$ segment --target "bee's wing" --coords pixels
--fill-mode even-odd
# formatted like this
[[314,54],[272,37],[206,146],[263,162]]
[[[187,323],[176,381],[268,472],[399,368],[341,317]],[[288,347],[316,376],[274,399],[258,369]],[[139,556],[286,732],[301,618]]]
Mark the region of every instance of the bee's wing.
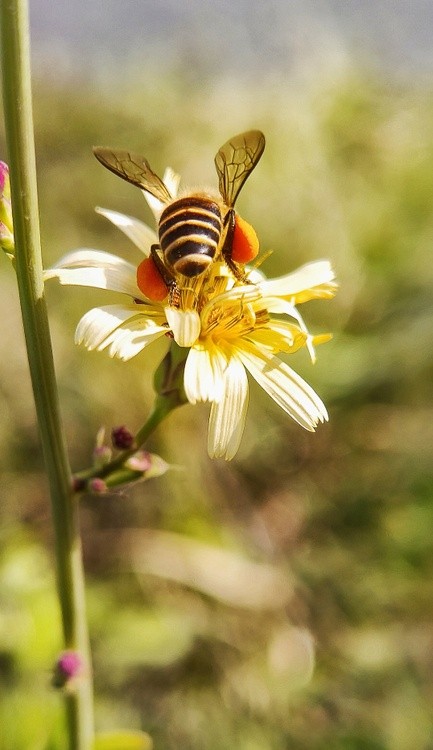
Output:
[[101,147],[94,147],[93,152],[96,158],[108,169],[128,182],[146,191],[165,204],[173,199],[163,182],[153,171],[148,162],[143,156],[123,150],[117,150]]
[[265,138],[262,132],[257,130],[251,130],[234,136],[221,147],[215,157],[215,164],[219,180],[219,188],[221,196],[227,206],[233,207],[237,197],[244,183],[257,164],[263,152],[265,145]]

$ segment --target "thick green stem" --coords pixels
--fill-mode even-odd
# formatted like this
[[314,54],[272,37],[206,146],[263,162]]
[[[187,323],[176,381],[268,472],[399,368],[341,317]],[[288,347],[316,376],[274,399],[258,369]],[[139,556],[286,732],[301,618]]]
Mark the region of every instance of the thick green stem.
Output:
[[26,344],[40,432],[50,489],[55,537],[57,576],[65,648],[79,650],[87,664],[86,675],[79,683],[77,691],[66,698],[70,750],[89,750],[93,740],[93,709],[91,675],[84,597],[84,586],[78,518],[77,502],[72,493],[70,471],[61,423],[48,322],[43,290],[31,97],[28,13],[26,0],[1,0],[3,94],[6,132],[9,159],[16,256],[16,267]]

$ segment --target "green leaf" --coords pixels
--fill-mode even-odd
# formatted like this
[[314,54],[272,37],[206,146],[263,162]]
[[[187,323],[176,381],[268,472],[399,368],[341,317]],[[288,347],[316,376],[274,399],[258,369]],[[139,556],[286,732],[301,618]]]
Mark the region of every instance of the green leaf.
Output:
[[114,732],[104,733],[97,735],[93,746],[93,750],[152,750],[153,745],[152,740],[148,734],[141,732],[118,731]]

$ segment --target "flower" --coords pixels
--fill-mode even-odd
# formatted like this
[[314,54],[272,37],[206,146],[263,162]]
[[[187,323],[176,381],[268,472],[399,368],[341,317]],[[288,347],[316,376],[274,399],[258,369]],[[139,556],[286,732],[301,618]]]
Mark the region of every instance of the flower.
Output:
[[[76,328],[76,342],[84,344],[89,350],[108,350],[109,355],[126,361],[135,356],[156,339],[167,335],[187,350],[184,372],[184,389],[189,403],[207,402],[211,404],[208,435],[209,456],[231,459],[238,449],[243,432],[248,404],[248,372],[285,412],[306,429],[311,431],[328,418],[325,406],[313,389],[278,356],[306,346],[314,362],[314,345],[329,340],[329,335],[313,336],[308,330],[296,306],[313,298],[330,299],[336,291],[333,270],[327,260],[314,262],[279,278],[269,280],[256,270],[246,271],[245,279],[237,280],[222,258],[212,263],[208,272],[187,281],[189,286],[180,288],[176,303],[166,296],[160,301],[152,301],[143,292],[137,282],[137,267],[114,255],[91,249],[79,249],[67,255],[44,274],[46,278],[56,278],[63,284],[90,286],[123,293],[129,302],[94,308],[84,315]],[[156,234],[139,220],[106,209],[96,209],[123,231],[149,259],[151,245],[158,242]],[[178,179],[169,169],[163,178],[173,196],[177,189]],[[161,209],[159,201],[145,194],[157,219]]]

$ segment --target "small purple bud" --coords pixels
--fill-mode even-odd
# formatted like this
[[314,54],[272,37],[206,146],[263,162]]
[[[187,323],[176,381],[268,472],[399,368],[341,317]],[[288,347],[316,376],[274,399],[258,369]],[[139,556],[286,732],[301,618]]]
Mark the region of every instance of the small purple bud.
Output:
[[96,494],[101,494],[106,493],[108,489],[106,484],[104,480],[100,478],[96,477],[89,481],[88,485],[88,489],[92,492]]
[[77,652],[73,651],[66,651],[60,656],[58,660],[57,665],[60,671],[68,678],[74,677],[81,669],[82,665],[82,661],[81,657]]
[[120,450],[127,450],[132,447],[134,441],[134,437],[130,431],[124,426],[120,426],[113,429],[111,434],[112,438],[112,442],[114,447]]
[[82,492],[86,487],[86,481],[83,479],[77,476],[73,476],[72,479],[72,489],[74,493],[78,492]]
[[83,660],[78,652],[70,650],[60,654],[56,663],[54,670],[52,682],[55,687],[62,688],[71,684],[73,680],[81,675],[83,671]]

